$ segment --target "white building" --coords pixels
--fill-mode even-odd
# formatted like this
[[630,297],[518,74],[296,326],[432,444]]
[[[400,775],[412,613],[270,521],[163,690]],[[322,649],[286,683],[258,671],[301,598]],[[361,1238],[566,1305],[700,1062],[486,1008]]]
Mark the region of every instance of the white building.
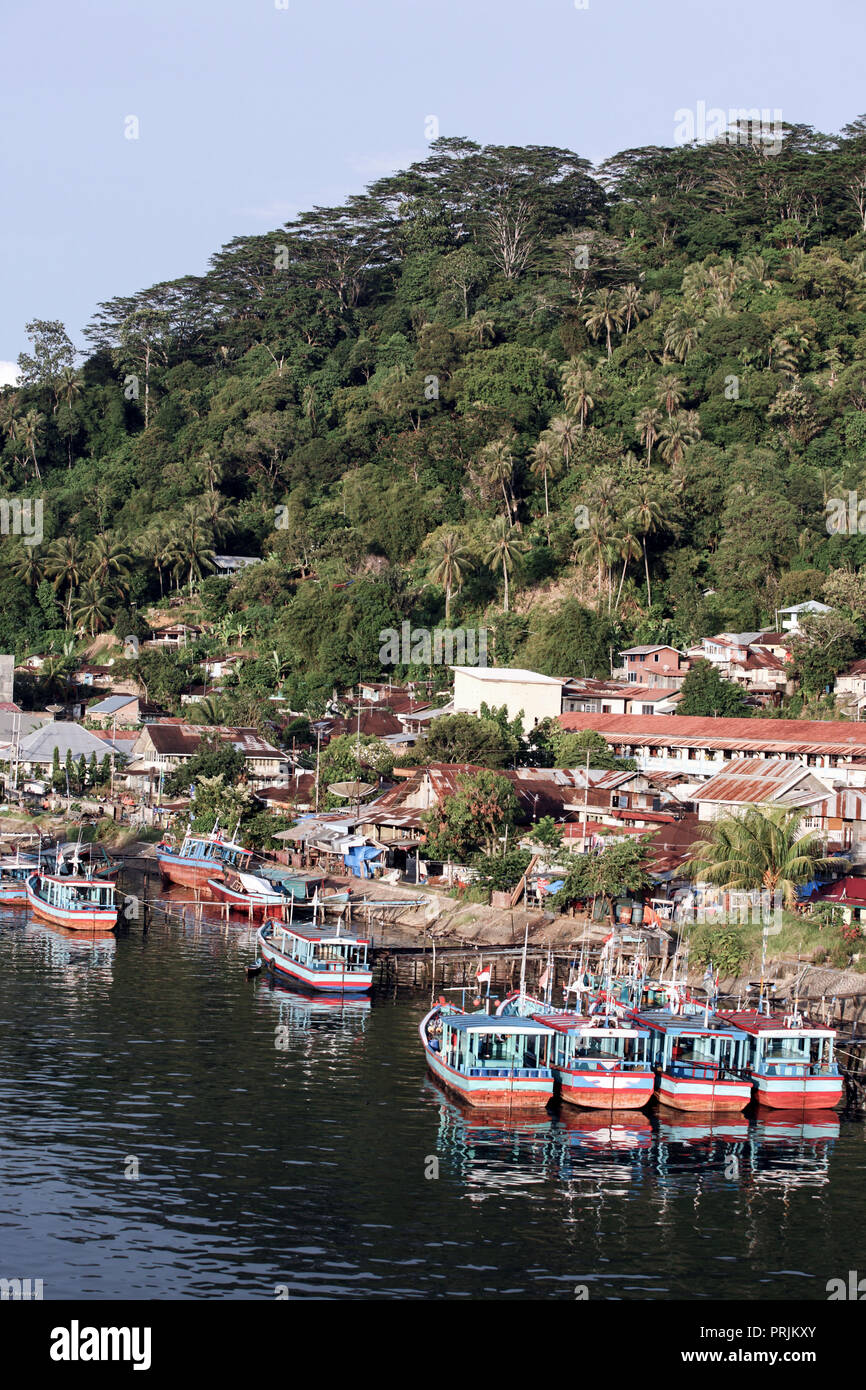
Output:
[[510,720],[522,715],[524,733],[528,733],[544,718],[557,718],[562,711],[563,680],[520,668],[470,667],[453,666],[454,686],[453,708],[455,713],[464,712],[479,715],[482,703],[492,708],[506,707]]

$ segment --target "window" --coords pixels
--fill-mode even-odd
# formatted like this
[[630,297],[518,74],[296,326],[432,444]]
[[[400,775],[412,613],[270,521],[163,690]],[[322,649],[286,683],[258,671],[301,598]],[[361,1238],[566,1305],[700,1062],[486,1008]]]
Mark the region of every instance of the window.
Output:
[[659,654],[657,653],[653,655],[653,661],[656,663],[660,662],[659,661]]

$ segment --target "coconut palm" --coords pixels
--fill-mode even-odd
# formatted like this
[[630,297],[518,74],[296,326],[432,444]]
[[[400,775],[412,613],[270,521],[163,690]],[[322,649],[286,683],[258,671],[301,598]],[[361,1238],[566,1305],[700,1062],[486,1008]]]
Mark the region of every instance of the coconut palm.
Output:
[[685,362],[689,354],[698,343],[703,325],[703,319],[690,318],[682,313],[678,313],[668,325],[664,335],[664,347],[666,352],[671,352],[680,362]]
[[555,417],[550,421],[549,428],[551,434],[556,440],[562,456],[563,462],[567,468],[570,463],[571,456],[577,443],[578,429],[577,422],[568,414]]
[[561,371],[565,401],[569,414],[577,414],[580,421],[580,431],[584,432],[587,415],[594,408],[595,402],[591,393],[595,386],[595,377],[589,365],[584,359],[579,357],[562,366]]
[[682,392],[682,381],[674,375],[663,376],[658,383],[656,398],[659,404],[664,407],[669,420],[682,403],[684,398]]
[[42,480],[36,453],[36,448],[40,441],[42,429],[45,423],[45,417],[34,408],[30,408],[14,425],[16,439],[30,455],[36,478]]
[[686,449],[697,441],[701,435],[698,412],[689,411],[679,412],[672,418],[662,424],[659,435],[661,441],[660,451],[667,462],[676,464],[681,462]]
[[517,563],[525,548],[522,543],[515,539],[513,529],[504,517],[497,517],[491,530],[491,544],[483,562],[491,569],[502,567],[504,590],[504,612],[509,612],[509,572]]
[[514,473],[514,462],[509,439],[501,438],[487,444],[481,452],[481,467],[484,475],[490,483],[500,485],[505,502],[506,516],[509,521],[516,509],[516,503],[510,486]]
[[621,596],[624,581],[628,565],[632,559],[639,559],[643,551],[638,537],[635,533],[636,528],[628,527],[617,539],[617,546],[620,558],[623,560],[623,564],[616,599],[614,606],[614,612],[618,608]]
[[550,538],[549,511],[548,478],[556,475],[561,463],[560,455],[554,449],[552,437],[546,433],[539,438],[532,451],[532,461],[530,465],[530,472],[536,477],[543,479],[545,503],[545,513],[548,542]]
[[469,321],[469,326],[476,342],[482,347],[486,341],[492,341],[495,336],[495,324],[493,319],[482,311],[477,311]]
[[606,337],[607,355],[609,360],[612,354],[611,335],[613,330],[621,331],[624,317],[624,312],[620,298],[617,292],[609,288],[597,290],[589,301],[588,310],[584,317],[584,324],[594,339],[598,339],[603,333]]
[[181,576],[185,574],[190,594],[194,582],[201,580],[205,573],[215,568],[214,552],[212,547],[213,533],[202,508],[196,501],[188,504],[177,527],[172,532],[170,542],[170,552],[172,556],[172,571],[179,588]]
[[86,581],[78,591],[71,610],[74,621],[84,627],[92,638],[98,632],[104,630],[111,624],[111,608],[105,592],[96,580],[92,578]]
[[641,539],[647,590],[647,606],[651,607],[652,601],[650,575],[648,563],[647,536],[661,530],[675,531],[680,528],[672,518],[667,499],[664,493],[649,482],[645,482],[640,488],[629,517]]
[[723,817],[714,822],[705,837],[691,844],[686,871],[692,878],[729,890],[763,890],[771,894],[780,892],[787,908],[793,908],[797,900],[797,888],[822,874],[845,866],[838,858],[830,859],[820,853],[820,844],[814,834],[799,834],[803,813],[802,808],[775,807],[754,805],[746,808],[744,812]]
[[16,547],[10,562],[10,568],[13,574],[24,582],[28,588],[35,589],[44,577],[44,569],[42,560],[37,557],[37,546],[22,544]]
[[640,441],[647,450],[647,466],[651,464],[652,449],[658,437],[659,429],[662,423],[659,411],[650,405],[642,409],[635,418],[635,425]]
[[620,293],[620,303],[625,319],[625,334],[627,340],[632,322],[637,322],[645,312],[642,293],[636,284],[630,282]]
[[609,604],[612,586],[610,576],[610,568],[618,552],[618,538],[615,531],[613,519],[609,514],[593,509],[590,516],[590,524],[582,533],[575,546],[575,557],[578,563],[594,563],[597,568],[597,588],[596,611],[600,611],[604,588],[602,575],[607,568],[607,587]]
[[105,534],[100,534],[90,545],[88,555],[91,577],[102,587],[112,587],[121,593],[127,592],[130,573],[131,558],[119,543]]
[[85,554],[77,538],[71,536],[56,540],[49,548],[46,556],[45,567],[46,575],[53,580],[53,586],[57,592],[65,588],[66,593],[64,606],[67,626],[71,625],[71,610],[73,595],[84,577],[87,568]]
[[450,622],[450,611],[453,588],[459,589],[467,572],[472,568],[472,557],[470,551],[460,543],[458,536],[454,532],[448,531],[438,539],[434,549],[433,558],[434,562],[430,572],[430,577],[434,582],[443,585],[445,592],[445,622],[447,627]]

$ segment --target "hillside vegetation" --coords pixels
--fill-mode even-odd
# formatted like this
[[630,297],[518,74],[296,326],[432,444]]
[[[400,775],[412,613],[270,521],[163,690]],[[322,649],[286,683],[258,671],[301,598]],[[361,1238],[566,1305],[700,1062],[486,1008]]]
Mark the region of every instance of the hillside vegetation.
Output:
[[[489,660],[564,675],[605,675],[619,646],[662,639],[683,646],[711,632],[772,627],[776,607],[816,597],[835,606],[796,655],[807,701],[852,657],[865,652],[866,591],[857,574],[866,546],[855,521],[866,475],[866,119],[834,136],[787,126],[782,151],[771,158],[744,144],[625,150],[598,168],[565,149],[481,147],[465,139],[437,139],[426,160],[333,208],[317,208],[269,235],[236,238],[214,255],[208,270],[101,305],[86,333],[92,352],[80,366],[62,324],[34,322],[19,386],[0,395],[2,485],[7,499],[43,498],[43,541],[6,534],[0,544],[0,650],[53,652],[49,684],[78,644],[102,632],[145,633],[141,614],[173,593],[187,593],[189,614],[217,622],[223,643],[254,649],[223,709],[253,720],[262,695],[281,684],[293,708],[316,714],[334,687],[379,674],[382,629],[486,626]],[[213,576],[214,551],[266,557],[234,583]],[[846,519],[828,530],[828,512],[844,498]],[[186,655],[188,678],[206,645]]]

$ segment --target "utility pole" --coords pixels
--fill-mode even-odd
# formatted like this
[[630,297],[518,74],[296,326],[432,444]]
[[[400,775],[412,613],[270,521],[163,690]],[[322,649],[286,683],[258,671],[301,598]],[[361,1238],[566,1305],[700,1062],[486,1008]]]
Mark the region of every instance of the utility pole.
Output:
[[319,807],[320,785],[320,758],[321,730],[317,728],[317,745],[316,764],[315,787],[315,811],[318,812]]

